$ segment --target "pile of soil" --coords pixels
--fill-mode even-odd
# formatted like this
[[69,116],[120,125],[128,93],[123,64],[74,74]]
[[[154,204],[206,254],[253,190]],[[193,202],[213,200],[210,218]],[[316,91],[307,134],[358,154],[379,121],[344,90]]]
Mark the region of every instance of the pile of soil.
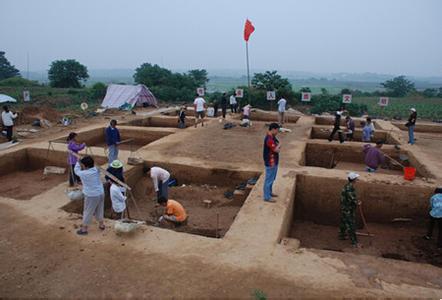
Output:
[[0,177],[2,196],[20,200],[29,200],[35,196],[40,194],[50,189],[67,180],[67,174],[50,174],[44,177],[43,174],[43,169],[35,169],[37,170],[23,171],[17,171]]
[[31,123],[37,119],[45,119],[53,123],[56,123],[60,121],[62,117],[62,114],[56,110],[48,106],[25,106],[19,114],[18,120],[18,124],[27,124]]

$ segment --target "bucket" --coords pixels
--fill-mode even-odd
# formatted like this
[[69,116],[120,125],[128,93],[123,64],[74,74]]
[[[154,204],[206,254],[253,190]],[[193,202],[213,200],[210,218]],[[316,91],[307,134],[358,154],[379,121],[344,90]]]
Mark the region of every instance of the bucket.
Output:
[[413,167],[404,167],[404,178],[405,180],[409,180],[412,181],[415,177],[416,173],[416,169]]

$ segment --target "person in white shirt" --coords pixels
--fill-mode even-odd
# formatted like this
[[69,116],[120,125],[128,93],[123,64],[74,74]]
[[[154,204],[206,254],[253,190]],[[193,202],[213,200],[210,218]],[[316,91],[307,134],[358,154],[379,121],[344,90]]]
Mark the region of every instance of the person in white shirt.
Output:
[[229,99],[230,106],[231,112],[232,113],[237,113],[237,101],[235,95],[236,94],[232,94]]
[[282,98],[278,101],[278,119],[280,125],[282,125],[284,122],[284,114],[286,110],[286,106],[287,102],[286,99]]
[[204,126],[204,121],[206,105],[206,101],[201,97],[199,96],[194,100],[195,118],[195,129],[197,126],[199,118],[201,118],[202,126]]
[[104,191],[103,184],[100,177],[100,172],[98,168],[94,166],[94,159],[90,156],[85,156],[75,164],[74,170],[75,174],[80,177],[82,184],[84,197],[83,218],[81,227],[77,232],[77,234],[82,235],[88,234],[88,225],[91,223],[93,215],[99,223],[99,229],[103,230],[105,229],[104,220]]
[[168,199],[168,192],[170,173],[166,170],[159,167],[154,167],[150,168],[146,166],[144,169],[145,174],[150,176],[153,182],[154,191],[156,192],[157,196],[157,200],[161,197]]
[[112,204],[112,208],[115,213],[116,213],[117,217],[117,219],[121,219],[123,215],[123,213],[126,209],[126,204],[127,196],[125,195],[126,191],[127,190],[123,187],[119,185],[114,181],[110,179],[111,183],[110,192],[110,196]]
[[4,106],[3,107],[2,118],[2,122],[7,134],[6,134],[8,141],[12,141],[13,131],[14,122],[13,120],[18,116],[17,114],[10,111],[8,106],[6,105]]

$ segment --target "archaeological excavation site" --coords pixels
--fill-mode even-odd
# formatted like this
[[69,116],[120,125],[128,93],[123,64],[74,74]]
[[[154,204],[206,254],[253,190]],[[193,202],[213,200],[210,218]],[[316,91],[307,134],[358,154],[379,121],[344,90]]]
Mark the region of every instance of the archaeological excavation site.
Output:
[[[437,186],[441,186],[442,125],[422,122],[416,126],[416,145],[407,145],[407,132],[402,123],[375,119],[373,141],[383,140],[382,152],[389,158],[375,173],[367,172],[363,149],[361,119],[355,118],[356,127],[352,141],[328,140],[334,121],[332,116],[312,116],[290,113],[277,136],[281,146],[278,171],[273,189],[275,203],[263,202],[263,189],[265,174],[262,147],[269,123],[277,121],[277,113],[255,109],[251,113],[251,127],[241,127],[239,117],[229,113],[226,120],[207,118],[205,126],[197,125],[189,108],[187,125],[178,129],[176,108],[162,108],[134,114],[124,113],[98,118],[92,122],[76,125],[75,129],[62,127],[38,138],[25,139],[16,146],[0,151],[0,179],[3,192],[0,199],[4,223],[10,226],[2,231],[3,242],[21,245],[16,251],[23,251],[23,276],[29,279],[30,288],[40,286],[34,276],[40,276],[40,268],[55,282],[74,279],[90,264],[99,273],[92,278],[109,278],[121,271],[136,283],[136,274],[159,272],[165,281],[173,271],[190,283],[197,281],[216,289],[224,282],[231,282],[234,290],[251,285],[281,287],[281,292],[271,292],[277,299],[292,295],[318,297],[351,295],[357,297],[439,297],[442,286],[442,253],[437,247],[435,239],[425,240],[429,214],[429,200]],[[123,163],[124,182],[131,191],[127,199],[127,218],[139,222],[135,230],[127,233],[115,232],[114,227],[119,220],[112,208],[108,184],[104,182],[104,231],[93,221],[86,237],[75,234],[81,224],[84,200],[70,200],[67,194],[78,187],[69,187],[69,167],[67,163],[67,136],[72,130],[77,133],[77,141],[88,145],[78,154],[92,156],[97,166],[107,170],[109,150],[106,143],[106,129],[111,118],[117,120],[122,142],[119,149],[118,159]],[[157,222],[165,209],[158,205],[152,180],[144,170],[158,166],[170,172],[168,198],[180,202],[187,212],[187,220],[178,226],[162,226]],[[338,239],[340,219],[341,192],[351,171],[360,175],[355,184],[356,195],[361,204],[356,212],[356,234],[361,248],[352,247],[350,241]],[[131,297],[125,294],[103,291],[102,297]],[[168,295],[199,296],[194,291]],[[67,295],[63,291],[51,290],[50,295]],[[69,291],[80,289],[66,284],[64,288]],[[225,122],[230,122],[235,126],[225,129]],[[413,175],[407,177],[406,171],[412,169]],[[5,275],[4,283],[12,279]],[[122,260],[116,265],[112,259]],[[147,269],[136,270],[137,265]]]

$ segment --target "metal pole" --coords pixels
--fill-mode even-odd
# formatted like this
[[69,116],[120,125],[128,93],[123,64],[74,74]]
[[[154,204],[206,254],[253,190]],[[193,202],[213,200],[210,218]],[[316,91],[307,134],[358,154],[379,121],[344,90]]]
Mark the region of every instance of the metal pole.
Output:
[[246,41],[246,53],[247,67],[247,71],[248,89],[248,104],[251,104],[251,97],[250,93],[251,89],[250,75],[249,66],[249,60],[248,45],[248,41]]
[[29,52],[27,52],[27,78],[29,81]]

